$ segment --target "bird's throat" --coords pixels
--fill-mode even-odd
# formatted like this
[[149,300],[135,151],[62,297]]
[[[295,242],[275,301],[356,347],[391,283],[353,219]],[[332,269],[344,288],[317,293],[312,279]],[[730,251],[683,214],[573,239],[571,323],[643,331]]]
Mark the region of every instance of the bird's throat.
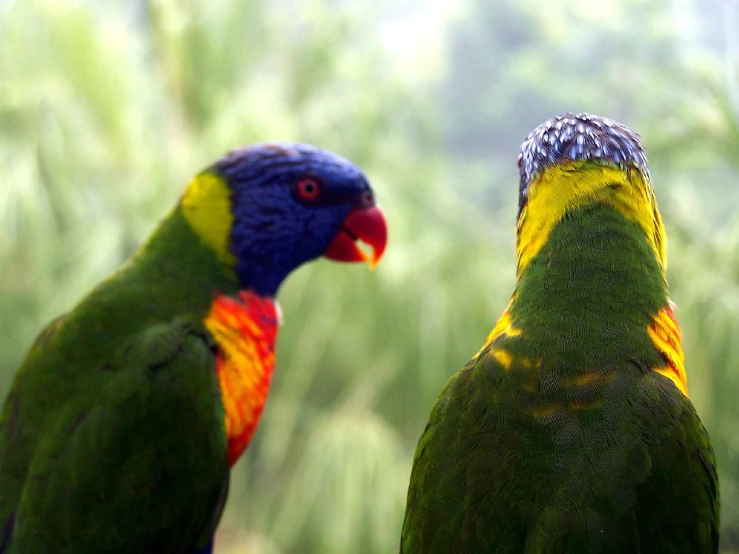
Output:
[[216,366],[225,413],[225,421],[230,464],[234,464],[248,445],[256,429],[266,402],[274,367],[275,347],[279,323],[279,308],[273,299],[261,297],[251,292],[241,291],[238,298],[223,296],[216,297],[205,320],[205,325],[217,342],[219,349],[216,360]]

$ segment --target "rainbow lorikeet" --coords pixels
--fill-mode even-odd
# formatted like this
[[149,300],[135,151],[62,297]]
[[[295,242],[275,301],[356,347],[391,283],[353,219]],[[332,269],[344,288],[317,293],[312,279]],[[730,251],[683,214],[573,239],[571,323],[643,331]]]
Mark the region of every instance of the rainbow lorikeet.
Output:
[[517,283],[509,304],[478,354],[446,384],[431,414],[416,451],[409,487],[400,549],[402,553],[696,553],[718,551],[719,495],[714,455],[709,438],[688,397],[680,332],[666,281],[666,237],[651,184],[646,156],[638,135],[618,122],[586,114],[566,114],[543,123],[525,139],[519,159],[520,195],[517,222]]
[[[38,337],[15,378],[0,419],[0,554],[189,553],[212,551],[212,538],[226,499],[230,467],[247,447],[263,410],[272,374],[279,313],[274,297],[285,277],[298,266],[322,255],[333,260],[378,262],[386,245],[386,222],[365,176],[354,164],[328,152],[303,144],[264,143],[233,151],[193,178],[180,201],[131,260],[91,292],[68,313],[55,319]],[[374,254],[365,254],[356,241],[371,245]]]

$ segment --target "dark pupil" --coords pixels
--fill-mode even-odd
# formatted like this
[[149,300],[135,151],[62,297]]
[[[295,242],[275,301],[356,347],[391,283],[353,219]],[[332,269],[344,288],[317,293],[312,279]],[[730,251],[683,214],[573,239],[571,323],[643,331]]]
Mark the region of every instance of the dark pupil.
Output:
[[304,192],[307,194],[312,195],[315,191],[315,184],[312,182],[308,181],[304,183]]

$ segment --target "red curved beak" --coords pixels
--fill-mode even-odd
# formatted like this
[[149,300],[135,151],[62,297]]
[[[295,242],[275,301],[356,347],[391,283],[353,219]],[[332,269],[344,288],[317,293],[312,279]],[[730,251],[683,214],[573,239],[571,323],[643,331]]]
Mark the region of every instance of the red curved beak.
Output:
[[[375,267],[379,262],[385,250],[387,241],[387,226],[384,214],[378,205],[364,208],[356,208],[350,212],[343,222],[338,232],[322,256],[336,261],[347,262],[369,262],[371,268]],[[364,251],[357,245],[358,241],[367,244],[372,250],[372,255]]]

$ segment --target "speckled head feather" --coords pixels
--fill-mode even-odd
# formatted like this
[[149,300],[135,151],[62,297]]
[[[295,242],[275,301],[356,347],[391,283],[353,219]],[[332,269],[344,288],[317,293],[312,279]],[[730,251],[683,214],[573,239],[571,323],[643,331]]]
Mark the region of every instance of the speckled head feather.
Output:
[[590,160],[617,167],[631,166],[637,168],[648,182],[650,181],[647,159],[639,135],[624,125],[607,118],[583,113],[577,114],[567,113],[551,119],[540,125],[531,132],[522,143],[519,159],[520,179],[519,213],[527,202],[529,187],[545,168],[555,164],[586,160]]

